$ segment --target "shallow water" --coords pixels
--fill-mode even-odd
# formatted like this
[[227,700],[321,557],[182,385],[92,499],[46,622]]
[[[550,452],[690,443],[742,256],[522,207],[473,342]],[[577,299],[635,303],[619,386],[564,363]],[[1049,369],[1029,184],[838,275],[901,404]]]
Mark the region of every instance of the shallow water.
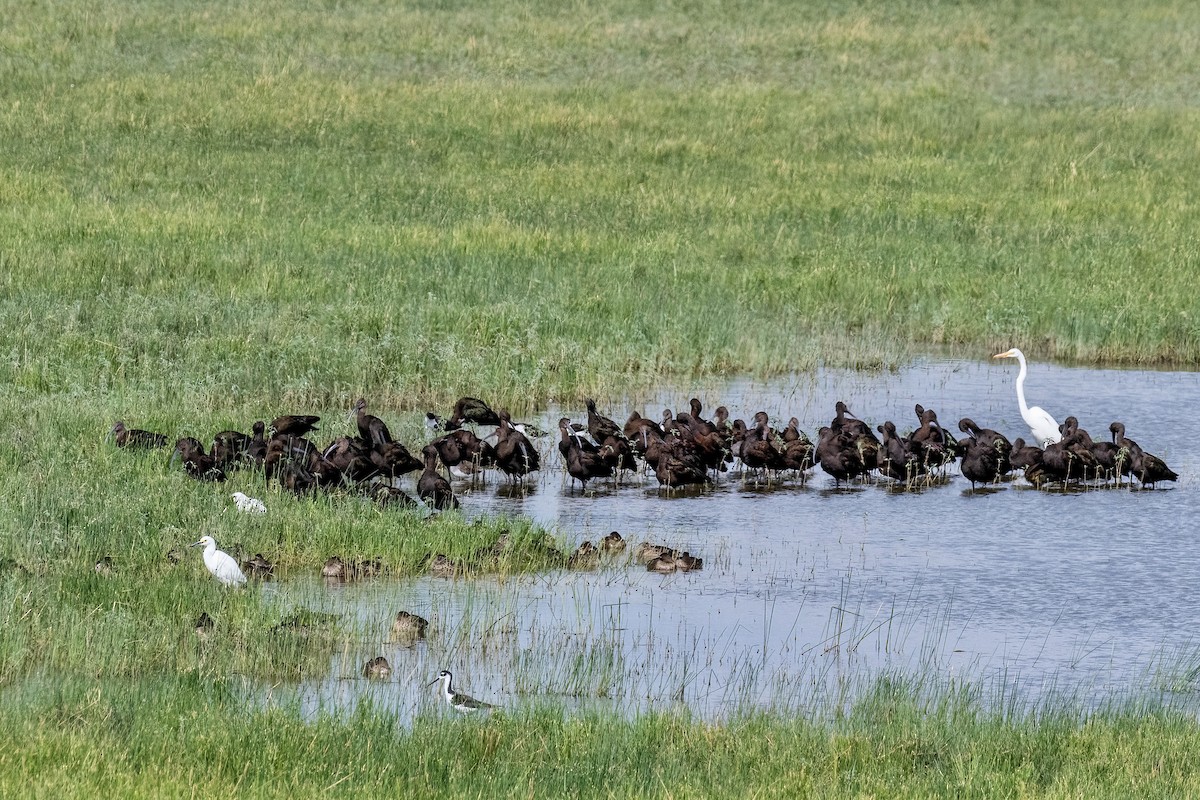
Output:
[[[1184,669],[1200,662],[1190,631],[1200,615],[1200,595],[1192,589],[1200,551],[1193,543],[1200,436],[1191,419],[1200,402],[1200,373],[1094,370],[1034,364],[1026,384],[1028,399],[1061,419],[1072,413],[1099,440],[1112,420],[1125,421],[1128,436],[1166,460],[1182,477],[1151,492],[1110,489],[1036,491],[1021,480],[976,493],[954,469],[944,484],[898,492],[885,481],[839,489],[819,468],[806,480],[759,488],[727,475],[711,491],[667,495],[654,480],[581,492],[560,470],[554,436],[541,439],[545,469],[523,494],[494,483],[474,491],[458,486],[467,515],[521,514],[551,528],[569,546],[619,530],[627,540],[663,542],[705,558],[703,571],[661,577],[622,557],[593,572],[561,572],[515,578],[381,580],[331,588],[315,578],[293,578],[271,587],[282,607],[303,606],[345,614],[357,633],[334,658],[330,678],[272,687],[271,700],[301,703],[307,711],[352,709],[364,696],[406,718],[434,706],[435,689],[426,685],[443,669],[455,671],[457,688],[502,706],[549,702],[612,707],[623,713],[682,703],[703,718],[719,717],[749,707],[781,707],[798,712],[840,704],[885,670],[967,680],[1031,703],[1065,695],[1093,704],[1110,697],[1191,688]],[[862,372],[831,370],[769,382],[735,381],[600,408],[621,423],[632,408],[654,418],[697,395],[707,410],[724,403],[736,418],[764,410],[781,423],[794,414],[813,438],[840,399],[872,426],[891,418],[902,433],[916,426],[914,402],[933,408],[951,431],[963,415],[1014,438],[1027,435],[1014,395],[1016,362],[923,361],[898,371]],[[392,618],[402,608],[431,619],[431,636],[414,647],[386,640]],[[358,675],[363,662],[385,654],[395,669],[389,681],[368,681]],[[549,431],[560,416],[586,420],[580,409],[549,410],[536,421]]]

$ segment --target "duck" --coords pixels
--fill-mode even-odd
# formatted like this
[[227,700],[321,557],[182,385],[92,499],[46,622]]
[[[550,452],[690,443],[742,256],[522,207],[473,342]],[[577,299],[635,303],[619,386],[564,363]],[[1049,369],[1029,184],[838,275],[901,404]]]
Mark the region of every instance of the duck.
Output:
[[260,553],[256,553],[252,558],[242,563],[242,570],[250,577],[264,579],[273,577],[274,565],[269,561]]
[[362,668],[362,673],[363,677],[371,679],[387,679],[391,673],[391,667],[387,659],[383,656],[378,656],[367,661]]
[[589,541],[584,541],[568,559],[568,567],[572,569],[585,570],[596,569],[599,565],[599,561],[600,551]]
[[620,553],[626,549],[627,543],[618,531],[613,531],[603,537],[601,541],[601,549],[604,553],[611,554]]
[[664,545],[654,544],[647,541],[642,541],[635,549],[634,554],[634,558],[642,564],[646,564],[662,556],[667,555],[674,559],[675,551],[671,548]]
[[392,627],[392,634],[394,638],[408,641],[425,638],[429,623],[425,618],[401,609],[396,615]]
[[327,559],[322,568],[321,573],[323,578],[341,581],[348,581],[354,579],[354,571],[352,565],[346,563],[340,556],[334,555]]

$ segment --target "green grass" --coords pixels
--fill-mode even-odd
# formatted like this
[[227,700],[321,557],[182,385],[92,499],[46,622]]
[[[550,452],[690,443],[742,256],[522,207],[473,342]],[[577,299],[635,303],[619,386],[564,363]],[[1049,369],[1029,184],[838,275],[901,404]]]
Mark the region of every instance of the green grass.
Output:
[[909,684],[888,680],[839,718],[827,720],[748,717],[710,725],[675,715],[647,715],[629,723],[601,715],[567,715],[545,707],[473,720],[438,714],[421,717],[411,729],[399,729],[387,713],[365,706],[349,718],[324,717],[305,723],[292,710],[246,711],[225,687],[185,679],[98,689],[85,682],[50,680],[7,693],[0,743],[0,792],[74,797],[98,791],[104,796],[165,797],[223,794],[244,797],[313,796],[335,790],[339,796],[472,797],[805,797],[809,796],[972,797],[1188,796],[1196,793],[1200,729],[1194,720],[1161,707],[1111,711],[1083,723],[1067,708],[1013,716],[982,711],[971,693],[948,689],[935,701],[918,701]]
[[935,344],[983,355],[1014,343],[1036,356],[1111,362],[1200,362],[1194,285],[1198,251],[1191,230],[1195,160],[1196,8],[1164,2],[1133,11],[1117,3],[903,3],[447,5],[179,4],[154,2],[19,7],[3,33],[0,274],[9,351],[0,378],[39,395],[94,389],[151,403],[222,403],[232,391],[287,401],[339,400],[363,389],[411,409],[470,389],[516,405],[725,372],[779,373],[815,363],[891,360]]
[[[0,37],[0,521],[0,794],[136,795],[321,793],[422,796],[1139,795],[1195,795],[1196,723],[1159,709],[1014,718],[943,697],[941,711],[886,692],[837,720],[758,718],[717,725],[658,715],[630,722],[536,710],[475,725],[429,719],[406,731],[372,710],[309,724],[287,710],[246,711],[225,683],[231,673],[268,681],[323,670],[340,635],[268,636],[281,614],[255,594],[225,594],[190,560],[173,566],[163,554],[203,533],[278,558],[282,569],[313,570],[328,556],[381,557],[397,575],[414,575],[428,551],[464,557],[511,527],[532,552],[544,533],[517,521],[429,523],[345,497],[297,501],[268,492],[269,521],[233,526],[223,490],[191,483],[160,458],[115,451],[101,440],[113,420],[198,438],[283,412],[322,412],[327,435],[350,429],[337,418],[362,394],[406,442],[419,438],[418,413],[471,393],[517,411],[715,376],[781,374],[827,364],[881,366],[934,347],[980,359],[1015,344],[1032,357],[1103,363],[1200,363],[1196,205],[1200,7],[1184,3],[1051,2],[535,3],[102,2],[9,3]],[[200,649],[191,629],[199,609],[209,608],[224,635]],[[606,676],[601,649],[573,669],[592,680]],[[103,554],[118,564],[107,579],[90,570]],[[546,566],[520,557],[502,573]]]

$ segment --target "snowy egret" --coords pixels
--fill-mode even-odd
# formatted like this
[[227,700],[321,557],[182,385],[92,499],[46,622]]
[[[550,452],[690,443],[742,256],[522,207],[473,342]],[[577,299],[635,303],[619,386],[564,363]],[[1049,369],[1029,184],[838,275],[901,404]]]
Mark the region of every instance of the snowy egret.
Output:
[[1062,438],[1057,421],[1041,407],[1027,405],[1023,388],[1027,373],[1027,362],[1021,350],[1013,348],[1005,352],[994,355],[993,358],[1017,358],[1019,365],[1019,372],[1016,382],[1016,390],[1021,415],[1030,429],[1035,444],[1043,449],[1049,444],[1060,442]]
[[442,683],[441,692],[448,705],[460,712],[467,713],[495,708],[492,705],[475,699],[465,694],[454,691],[452,687],[452,673],[443,669],[439,674],[438,678],[428,685],[440,682]]
[[260,514],[265,514],[267,511],[266,506],[259,500],[248,496],[241,492],[235,492],[231,496],[235,503],[238,510],[245,513]]
[[244,584],[247,580],[237,563],[229,554],[219,550],[213,537],[205,535],[191,547],[204,546],[203,557],[205,565],[217,580],[227,586],[234,586]]

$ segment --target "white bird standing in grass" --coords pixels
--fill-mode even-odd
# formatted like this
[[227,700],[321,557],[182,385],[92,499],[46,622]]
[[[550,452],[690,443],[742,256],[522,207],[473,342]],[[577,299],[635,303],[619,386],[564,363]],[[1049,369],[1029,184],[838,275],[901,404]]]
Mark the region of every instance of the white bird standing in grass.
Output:
[[246,513],[261,514],[265,514],[267,510],[264,504],[259,500],[248,496],[241,492],[236,492],[231,495],[239,511]]
[[227,586],[238,586],[246,583],[247,579],[236,561],[228,554],[218,549],[214,538],[206,535],[190,546],[204,546],[203,557],[205,565],[217,580]]
[[1027,365],[1026,360],[1021,350],[1014,348],[996,355],[992,358],[1016,358],[1020,366],[1019,372],[1016,382],[1016,389],[1021,415],[1029,427],[1035,443],[1043,449],[1049,444],[1061,442],[1061,435],[1058,423],[1050,414],[1040,407],[1027,405],[1023,389],[1024,383],[1027,373]]

